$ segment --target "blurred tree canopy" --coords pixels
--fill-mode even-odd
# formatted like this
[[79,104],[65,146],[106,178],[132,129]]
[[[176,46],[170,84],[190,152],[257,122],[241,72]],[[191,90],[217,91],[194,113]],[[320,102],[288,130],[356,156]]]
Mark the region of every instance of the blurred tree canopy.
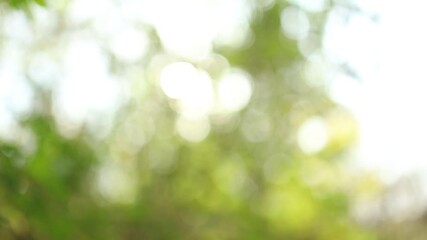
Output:
[[23,9],[28,10],[31,6],[32,4],[36,4],[42,6],[46,6],[46,4],[45,0],[1,0],[0,2],[2,2],[13,8],[18,9]]
[[[281,13],[292,4],[285,1],[273,1],[266,7],[265,1],[254,2],[255,8],[249,27],[251,35],[241,47],[214,44],[209,60],[189,59],[166,51],[155,27],[144,25],[152,43],[146,57],[128,65],[106,49],[110,75],[124,76],[129,87],[128,98],[113,115],[112,123],[107,132],[100,134],[106,126],[98,119],[95,123],[88,121],[75,125],[57,115],[53,86],[46,87],[33,80],[26,67],[22,73],[34,93],[31,111],[17,115],[18,130],[13,137],[1,136],[0,149],[0,239],[267,239],[376,239],[375,235],[364,229],[351,217],[347,175],[342,165],[347,149],[357,135],[357,128],[350,114],[329,99],[322,84],[313,84],[305,72],[308,60],[297,40],[282,33]],[[173,65],[201,70],[209,75],[214,85],[219,85],[223,76],[231,71],[249,79],[251,95],[249,102],[240,108],[212,111],[204,115],[203,120],[185,117],[183,101],[170,96],[158,83],[162,75],[159,70]],[[311,23],[309,36],[311,53],[320,49],[323,26],[328,9],[318,12],[307,13]],[[46,11],[58,11],[58,39],[65,38],[70,30],[60,11],[48,7]],[[28,0],[7,0],[12,8],[30,9],[34,6]],[[99,91],[93,92],[94,99],[104,87],[99,86]],[[43,0],[34,0],[39,5],[46,5]],[[327,140],[317,145],[326,134]],[[234,88],[236,94],[243,89]]]

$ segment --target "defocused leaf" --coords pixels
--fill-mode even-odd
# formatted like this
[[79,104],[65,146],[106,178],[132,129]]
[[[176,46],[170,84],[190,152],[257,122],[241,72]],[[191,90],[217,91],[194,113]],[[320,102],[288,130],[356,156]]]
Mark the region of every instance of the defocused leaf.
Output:
[[38,5],[42,6],[46,6],[46,1],[44,0],[34,0]]

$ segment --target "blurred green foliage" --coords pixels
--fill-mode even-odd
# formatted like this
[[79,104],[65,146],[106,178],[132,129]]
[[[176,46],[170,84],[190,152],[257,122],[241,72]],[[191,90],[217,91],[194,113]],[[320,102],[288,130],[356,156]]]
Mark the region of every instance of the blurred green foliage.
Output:
[[28,10],[31,6],[32,4],[36,4],[42,6],[46,6],[46,1],[44,0],[1,0],[0,3],[2,2],[13,8],[18,9]]
[[[4,140],[0,144],[0,239],[243,239],[334,239],[365,240],[376,239],[374,235],[360,227],[349,215],[349,202],[345,184],[348,179],[340,164],[348,146],[356,136],[355,124],[348,113],[329,100],[323,89],[309,85],[298,67],[306,60],[300,53],[294,40],[283,37],[280,27],[280,12],[288,3],[279,0],[273,7],[259,13],[252,22],[253,44],[242,49],[230,49],[218,46],[215,51],[224,56],[232,66],[247,70],[255,79],[252,99],[246,108],[232,115],[232,121],[223,125],[212,124],[212,131],[206,139],[198,143],[188,143],[175,133],[175,114],[167,97],[160,93],[155,84],[144,85],[144,92],[136,92],[127,105],[117,114],[113,129],[104,139],[98,139],[85,124],[72,136],[64,134],[51,111],[50,105],[41,103],[43,111],[35,110],[19,120],[22,129],[34,137],[28,146]],[[324,118],[331,135],[327,146],[312,155],[301,150],[296,141],[298,129],[306,120],[318,116]],[[256,133],[260,119],[267,121],[271,127],[266,140],[252,142],[242,133],[241,126],[246,123]],[[107,167],[111,171],[109,183],[114,186],[113,191],[98,189],[99,172]],[[151,132],[150,138],[140,148],[133,145],[134,132]],[[16,8],[25,8],[29,0],[9,0],[9,4]],[[317,21],[318,35],[320,40],[322,21]],[[147,73],[147,82],[152,83],[156,77]],[[152,57],[161,52],[161,48],[153,50]],[[325,13],[320,13],[316,18],[323,19]],[[44,1],[37,0],[36,4],[45,5]]]

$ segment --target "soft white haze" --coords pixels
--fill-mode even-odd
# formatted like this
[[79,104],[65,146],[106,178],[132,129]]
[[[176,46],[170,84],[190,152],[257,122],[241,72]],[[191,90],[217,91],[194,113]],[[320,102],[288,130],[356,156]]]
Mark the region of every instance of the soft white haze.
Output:
[[427,132],[427,109],[425,105],[427,101],[427,73],[425,69],[427,49],[427,33],[424,26],[427,19],[425,12],[427,5],[424,1],[413,0],[402,2],[398,1],[360,0],[359,5],[365,13],[355,14],[349,18],[347,23],[338,22],[342,9],[337,8],[330,14],[327,33],[325,37],[325,50],[330,59],[338,63],[348,62],[359,75],[359,79],[353,79],[343,74],[336,74],[337,78],[331,83],[331,96],[352,110],[355,114],[359,121],[361,134],[357,158],[359,167],[364,169],[379,170],[384,180],[392,182],[401,176],[412,173],[427,172],[427,152],[425,147]]

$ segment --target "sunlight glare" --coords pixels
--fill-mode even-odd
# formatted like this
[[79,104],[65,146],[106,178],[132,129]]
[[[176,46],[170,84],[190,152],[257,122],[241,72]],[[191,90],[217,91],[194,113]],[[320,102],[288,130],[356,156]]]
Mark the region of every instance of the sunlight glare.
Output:
[[162,0],[153,1],[135,0],[128,0],[122,7],[126,16],[131,16],[131,18],[137,18],[155,27],[164,48],[170,53],[191,60],[200,60],[204,58],[212,52],[212,45],[214,42],[223,45],[237,47],[243,44],[249,39],[250,31],[248,23],[251,13],[251,4],[246,0],[237,0],[233,1],[225,0],[212,1],[206,0],[184,0],[180,1]]
[[1,25],[2,25],[0,29],[2,30],[1,34],[5,36],[1,39],[6,38],[13,39],[15,44],[28,44],[33,37],[33,31],[31,31],[30,24],[29,20],[26,17],[25,13],[20,11],[15,11],[10,13],[2,15]]
[[51,88],[56,85],[61,74],[60,69],[60,64],[55,60],[51,54],[44,52],[38,52],[33,54],[33,55],[29,57],[28,72],[30,79],[39,85],[46,88]]
[[[26,80],[20,73],[22,70],[22,66],[19,64],[20,58],[16,58],[19,54],[18,49],[10,48],[3,55],[4,59],[0,59],[0,108],[7,112],[14,113],[22,114],[26,112],[31,109],[32,103],[32,98],[33,93],[31,88],[28,84]],[[9,58],[8,54],[17,54],[13,58],[11,55]]]
[[249,74],[239,69],[232,69],[231,71],[221,78],[218,84],[217,89],[219,104],[220,111],[232,111],[230,112],[238,111],[245,107],[249,103],[252,93],[253,89],[252,84],[252,80]]
[[82,24],[86,22],[95,20],[97,18],[102,18],[102,16],[106,14],[109,10],[113,9],[111,1],[99,0],[93,0],[89,1],[81,0],[73,0],[71,4],[67,10],[68,16],[72,23],[77,24]]
[[75,122],[81,122],[86,119],[88,112],[96,113],[110,116],[118,107],[122,97],[121,87],[119,81],[108,75],[107,62],[98,45],[93,40],[81,38],[83,39],[76,39],[71,42],[64,54],[65,74],[60,82],[58,91],[56,93],[57,103],[57,109],[62,113],[66,115]]
[[323,119],[319,117],[314,117],[305,121],[300,128],[298,132],[298,144],[303,151],[308,154],[312,154],[320,151],[327,145],[329,138],[326,125]]
[[117,57],[121,60],[127,62],[134,62],[141,59],[145,54],[148,50],[149,44],[149,40],[145,33],[141,30],[136,29],[131,27],[126,27],[128,28],[123,29],[113,36],[112,40],[110,44],[110,48],[115,55]]
[[300,40],[306,37],[309,31],[310,27],[310,23],[307,14],[303,11],[295,7],[291,6],[284,9],[281,14],[281,24],[284,35],[292,39],[296,40]]
[[[427,100],[425,63],[427,58],[426,35],[422,31],[426,19],[424,11],[426,5],[423,1],[410,0],[402,4],[395,0],[386,2],[382,1],[358,0],[357,2],[365,14],[351,14],[343,12],[341,8],[334,8],[330,14],[327,22],[324,40],[324,51],[332,61],[339,64],[347,62],[355,69],[361,80],[352,79],[348,77],[338,76],[332,83],[332,96],[335,100],[348,107],[353,111],[359,122],[360,128],[360,136],[357,159],[360,169],[379,171],[381,179],[387,183],[392,183],[403,176],[414,173],[419,173],[422,177],[427,171],[425,144],[427,113],[424,104]],[[370,15],[378,15],[376,22],[371,19]]]
[[191,64],[186,62],[176,62],[167,66],[162,70],[160,78],[160,85],[164,93],[170,98],[178,100],[178,111],[182,114],[189,118],[199,118],[208,115],[213,108],[214,100],[212,85],[212,81],[209,75],[205,71],[197,69]]
[[162,89],[167,96],[174,99],[180,99],[185,97],[185,96],[190,90],[192,84],[197,77],[197,70],[192,64],[185,62],[177,62],[169,65],[164,68],[161,73],[160,80],[160,84]]

